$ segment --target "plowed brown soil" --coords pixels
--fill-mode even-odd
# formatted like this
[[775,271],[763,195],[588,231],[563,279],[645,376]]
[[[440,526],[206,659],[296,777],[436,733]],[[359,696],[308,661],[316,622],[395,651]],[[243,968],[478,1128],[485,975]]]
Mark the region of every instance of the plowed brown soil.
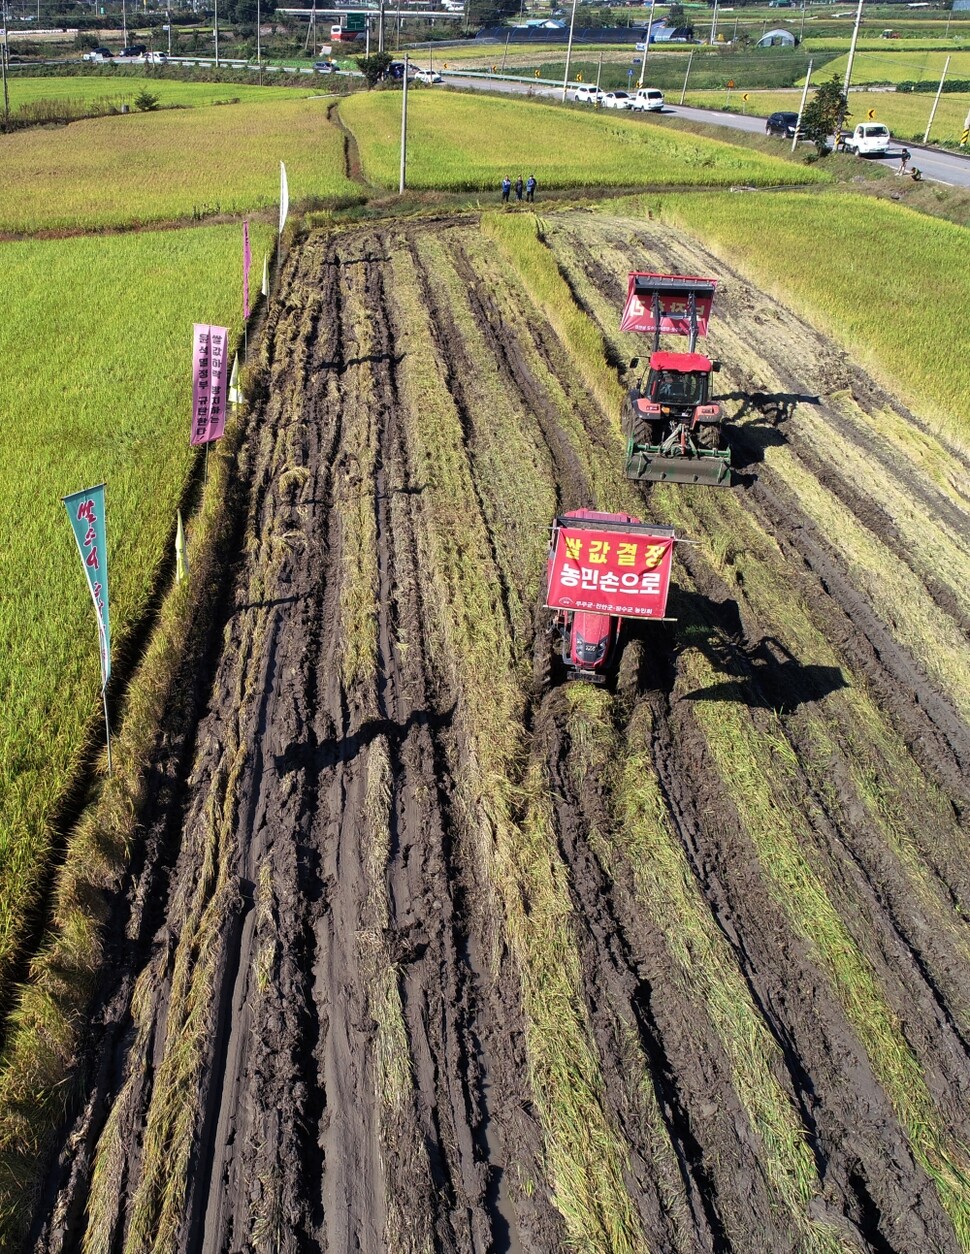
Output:
[[[247,495],[243,545],[225,580],[222,649],[193,681],[200,717],[167,729],[155,763],[159,786],[116,924],[77,1086],[76,1116],[60,1138],[29,1246],[38,1251],[560,1251],[955,1251],[965,1247],[959,1207],[933,1178],[917,1127],[925,1110],[960,1171],[970,1112],[970,880],[965,823],[970,734],[959,694],[946,690],[935,651],[916,647],[869,585],[852,537],[815,513],[800,470],[925,588],[933,619],[965,633],[970,614],[961,578],[909,542],[909,527],[927,525],[965,542],[970,511],[966,460],[950,449],[938,474],[933,437],[832,344],[686,238],[600,216],[564,215],[547,223],[546,242],[618,362],[630,351],[614,330],[628,263],[721,277],[715,334],[740,480],[734,490],[633,488],[624,481],[617,415],[601,412],[549,324],[473,219],[387,225],[312,236],[290,254],[268,322],[239,473]],[[562,889],[569,951],[548,959],[577,974],[569,1014],[584,1027],[598,1080],[591,1099],[616,1147],[630,1219],[588,1221],[569,1164],[585,1153],[586,1125],[565,1134],[548,1109],[562,1094],[538,1054],[539,1013],[522,991],[535,986],[514,920],[540,908],[527,870],[512,901],[490,863],[487,693],[469,690],[458,607],[442,586],[435,545],[472,522],[484,546],[474,561],[496,619],[495,674],[519,693],[503,750],[523,832],[538,778],[550,833],[538,859]],[[582,698],[548,677],[543,615],[535,612],[550,512],[596,503],[675,523],[703,547],[680,549],[670,610],[680,619],[629,642],[615,689]],[[617,844],[628,806],[621,773],[641,735],[685,887],[712,939],[672,924],[642,894],[643,862]],[[782,892],[753,805],[782,797],[804,856],[871,983],[856,1001],[823,956],[823,940],[797,918],[799,882]],[[703,994],[708,949],[751,1011],[758,1047],[734,1038]],[[473,520],[445,470],[429,471],[440,394],[450,395]],[[794,1130],[791,1162],[807,1146],[803,1183],[787,1191],[763,1113],[772,1101]],[[713,730],[719,713],[735,718],[757,765],[743,793]],[[811,425],[820,417],[875,467],[870,483],[853,479]],[[923,465],[879,428],[891,418],[931,448]],[[929,1105],[906,1108],[892,1077],[918,1075]],[[912,1062],[885,1061],[867,1013]],[[425,348],[438,365],[420,393],[416,361]],[[401,291],[402,274],[428,321],[419,327]],[[888,492],[909,500],[915,522],[895,518]],[[764,1101],[747,1087],[762,1049]]]

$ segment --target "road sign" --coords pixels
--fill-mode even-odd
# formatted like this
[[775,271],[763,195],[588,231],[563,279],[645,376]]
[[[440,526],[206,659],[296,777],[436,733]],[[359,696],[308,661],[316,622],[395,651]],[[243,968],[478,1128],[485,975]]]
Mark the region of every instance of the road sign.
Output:
[[962,131],[960,142],[960,146],[966,146],[970,140],[970,128],[967,128]]
[[742,100],[746,103],[749,99],[749,93],[745,92],[742,96]]
[[875,108],[870,108],[867,112],[867,117],[870,121],[875,119],[876,113]]
[[583,75],[581,72],[576,74],[576,79],[579,83],[583,82]]
[[364,12],[351,12],[347,14],[346,31],[364,32],[366,30],[367,16]]
[[728,89],[734,89],[736,85],[734,80],[729,80],[727,84]]
[[630,68],[627,73],[628,81],[631,81],[634,75],[634,69]]
[[537,68],[534,72],[534,77],[538,79],[541,75],[541,71]]

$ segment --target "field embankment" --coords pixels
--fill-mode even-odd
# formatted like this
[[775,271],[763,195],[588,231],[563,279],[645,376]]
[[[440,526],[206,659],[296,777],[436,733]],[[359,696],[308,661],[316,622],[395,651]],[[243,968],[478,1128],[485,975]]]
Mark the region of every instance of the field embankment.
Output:
[[[185,785],[151,821],[179,834],[140,873],[158,887],[139,946],[120,946],[102,988],[88,1047],[116,1064],[78,1075],[77,1121],[64,1130],[37,1219],[35,1250],[129,1247],[315,1246],[373,1254],[429,1248],[630,1251],[948,1251],[970,1249],[970,1161],[964,1140],[970,1087],[970,887],[964,854],[970,703],[966,680],[966,463],[826,339],[690,238],[656,222],[578,213],[383,225],[311,237],[290,256],[264,342],[245,464],[246,543],[228,584],[224,651],[197,681],[209,694]],[[718,389],[735,422],[735,490],[637,489],[625,480],[615,411],[616,369],[631,348],[615,327],[630,262],[722,279],[712,347],[724,363]],[[616,691],[542,684],[549,649],[537,605],[551,513],[588,504],[669,520],[701,546],[680,550],[671,625],[650,624],[627,645]]]

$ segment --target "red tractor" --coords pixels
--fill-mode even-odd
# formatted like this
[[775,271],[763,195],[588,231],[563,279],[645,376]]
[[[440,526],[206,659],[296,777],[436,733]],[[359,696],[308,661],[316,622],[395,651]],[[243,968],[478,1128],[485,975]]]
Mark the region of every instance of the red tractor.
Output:
[[[695,350],[697,338],[706,334],[718,280],[708,278],[635,272],[629,274],[627,297],[620,330],[653,334],[653,347],[647,365],[623,406],[622,427],[627,440],[626,477],[642,481],[659,481],[730,486],[730,452],[725,443],[723,411],[711,395],[711,375],[721,367]],[[661,332],[689,337],[688,353],[661,352],[659,346]],[[629,363],[634,370],[641,362],[636,357]]]
[[547,571],[546,607],[554,611],[552,630],[558,638],[558,651],[570,677],[603,684],[618,663],[624,619],[664,619],[675,535],[673,528],[644,523],[634,516],[579,509],[554,519]]

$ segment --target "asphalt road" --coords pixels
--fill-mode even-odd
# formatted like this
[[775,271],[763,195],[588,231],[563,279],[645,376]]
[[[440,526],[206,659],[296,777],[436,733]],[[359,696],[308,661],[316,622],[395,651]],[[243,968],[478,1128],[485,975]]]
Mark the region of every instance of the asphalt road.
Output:
[[[947,151],[928,148],[909,142],[907,146],[911,154],[911,167],[918,167],[926,179],[960,187],[970,187],[970,158]],[[668,104],[662,116],[681,118],[736,130],[764,133],[765,118]],[[447,74],[447,81],[455,86],[473,89],[510,92],[516,94],[530,94],[561,100],[561,88],[535,85],[524,81],[466,77]],[[902,145],[894,144],[885,158],[859,158],[860,161],[878,160],[897,165]],[[777,140],[780,149],[784,141]]]

